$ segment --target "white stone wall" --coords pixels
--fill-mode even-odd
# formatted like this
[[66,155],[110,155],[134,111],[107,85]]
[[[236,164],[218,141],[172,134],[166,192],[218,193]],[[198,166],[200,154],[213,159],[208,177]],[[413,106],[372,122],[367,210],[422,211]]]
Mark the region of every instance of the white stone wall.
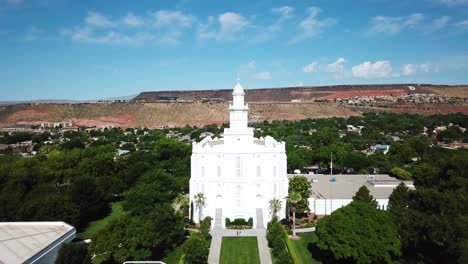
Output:
[[[352,199],[316,199],[312,197],[308,199],[309,203],[309,206],[311,213],[315,213],[317,215],[329,215],[334,211],[338,209],[347,205],[352,202]],[[388,204],[389,199],[376,199],[376,200],[378,204],[378,208],[383,210],[387,210]]]

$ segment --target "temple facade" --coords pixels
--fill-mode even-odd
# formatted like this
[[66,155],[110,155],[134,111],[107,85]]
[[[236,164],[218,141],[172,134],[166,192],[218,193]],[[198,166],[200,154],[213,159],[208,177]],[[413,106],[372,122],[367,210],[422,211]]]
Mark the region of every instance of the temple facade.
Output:
[[[253,220],[253,228],[263,228],[272,217],[272,213],[269,207],[271,199],[276,198],[281,201],[282,209],[277,213],[280,219],[285,218],[285,198],[288,192],[287,161],[284,142],[279,142],[269,136],[262,138],[254,138],[253,128],[248,127],[248,117],[249,107],[244,101],[245,92],[238,79],[233,91],[233,101],[229,104],[230,120],[230,127],[225,129],[223,138],[214,138],[208,137],[199,142],[194,142],[191,159],[190,199],[193,204],[193,220],[198,223],[200,213],[202,219],[208,216],[213,218],[212,227],[225,228],[225,218],[233,219],[242,218],[246,220],[252,216]],[[205,203],[200,212],[194,196],[203,193]]]

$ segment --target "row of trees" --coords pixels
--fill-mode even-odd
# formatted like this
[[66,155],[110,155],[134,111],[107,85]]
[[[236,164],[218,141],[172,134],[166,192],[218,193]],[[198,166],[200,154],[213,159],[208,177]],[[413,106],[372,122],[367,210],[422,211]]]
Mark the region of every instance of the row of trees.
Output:
[[316,232],[319,238],[317,246],[320,250],[322,260],[326,262],[389,263],[397,260],[403,263],[468,263],[468,233],[466,227],[468,223],[468,210],[466,206],[468,202],[468,151],[440,150],[429,156],[433,163],[419,165],[415,171],[414,177],[416,189],[410,189],[403,183],[394,189],[389,199],[388,211],[378,210],[376,201],[370,194],[368,189],[363,187],[356,193],[351,204],[335,211],[329,216],[318,221]]

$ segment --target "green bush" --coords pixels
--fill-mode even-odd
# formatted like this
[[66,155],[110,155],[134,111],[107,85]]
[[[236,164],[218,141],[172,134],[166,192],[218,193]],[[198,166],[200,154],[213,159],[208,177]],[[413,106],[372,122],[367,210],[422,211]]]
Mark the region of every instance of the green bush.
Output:
[[211,225],[212,218],[208,216],[203,220],[202,221],[200,225],[200,232],[204,237],[207,241],[211,239],[211,234],[210,236],[209,232]]
[[198,264],[207,263],[208,256],[209,250],[208,244],[203,235],[199,233],[192,233],[189,239],[184,243],[183,247],[184,257],[185,263],[190,264]]
[[236,218],[232,223],[232,225],[240,226],[243,225],[248,225],[247,221],[245,219],[241,218]]
[[286,250],[284,250],[280,252],[279,255],[276,256],[276,259],[275,264],[292,264],[292,262],[290,256]]
[[412,174],[409,172],[403,169],[398,167],[395,167],[391,169],[390,173],[391,175],[403,180],[411,180],[412,178]]
[[252,228],[253,224],[253,218],[249,218],[247,222],[245,219],[239,218],[233,220],[235,221],[232,221],[228,218],[226,218],[225,221],[226,228],[237,229],[247,229]]
[[285,235],[285,231],[282,224],[275,219],[274,219],[268,223],[267,228],[268,226],[267,238],[268,244],[271,249],[272,247],[272,253],[277,259],[277,263],[292,263],[288,252],[286,249],[286,241],[287,237]]

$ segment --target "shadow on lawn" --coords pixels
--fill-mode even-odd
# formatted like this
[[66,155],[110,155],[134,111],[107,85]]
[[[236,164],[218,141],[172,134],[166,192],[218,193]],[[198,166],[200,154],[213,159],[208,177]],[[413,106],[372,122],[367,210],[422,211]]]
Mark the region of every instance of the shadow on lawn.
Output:
[[334,258],[330,251],[324,251],[319,248],[316,243],[309,243],[308,245],[308,249],[312,256],[312,258],[318,262],[323,263],[334,263],[341,264],[354,263],[348,259],[344,260],[338,260],[334,259]]

